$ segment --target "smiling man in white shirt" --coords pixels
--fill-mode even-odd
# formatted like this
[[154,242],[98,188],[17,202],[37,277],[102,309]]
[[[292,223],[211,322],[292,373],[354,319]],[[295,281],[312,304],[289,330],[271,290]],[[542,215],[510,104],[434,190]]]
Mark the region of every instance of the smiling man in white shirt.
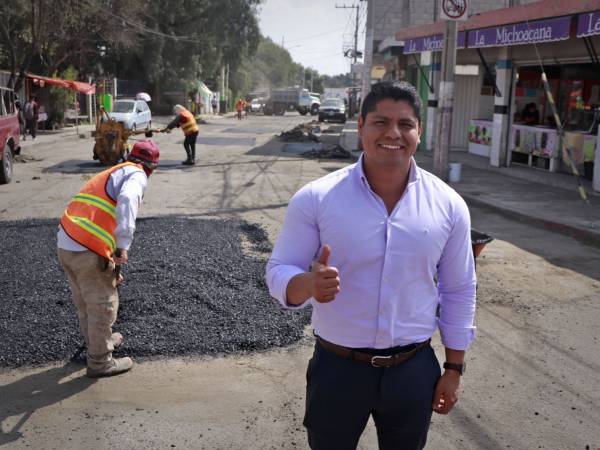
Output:
[[[413,157],[421,136],[421,103],[415,88],[407,83],[376,83],[362,104],[358,125],[364,151],[358,162],[310,183],[298,191],[291,200],[282,229],[267,267],[267,283],[271,293],[286,309],[313,305],[312,323],[317,340],[308,368],[305,425],[312,450],[355,449],[370,415],[375,420],[380,449],[419,449],[425,446],[432,411],[446,415],[457,401],[460,377],[463,373],[465,352],[475,335],[474,319],[476,279],[470,237],[470,219],[467,206],[460,196],[442,181],[417,166]],[[429,342],[438,327],[446,355],[443,374]]]

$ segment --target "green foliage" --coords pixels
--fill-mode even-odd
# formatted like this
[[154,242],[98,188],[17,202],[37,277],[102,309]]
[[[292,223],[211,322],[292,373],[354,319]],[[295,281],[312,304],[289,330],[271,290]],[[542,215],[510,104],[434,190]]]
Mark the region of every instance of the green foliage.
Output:
[[250,56],[245,57],[238,71],[230,77],[230,86],[236,97],[245,97],[250,92],[257,92],[266,91],[270,88],[277,88],[302,85],[312,92],[323,93],[325,87],[346,87],[351,85],[352,80],[349,74],[332,77],[319,74],[315,69],[305,68],[299,64],[294,62],[288,51],[272,41],[270,38],[261,36],[256,53]]
[[[257,8],[262,0],[118,0],[15,0],[3,0],[0,4],[0,68],[8,68],[11,72],[28,71],[42,75],[50,75],[64,71],[70,76],[102,78],[113,77],[137,81],[141,87],[151,93],[155,107],[161,103],[161,95],[170,92],[187,92],[199,79],[215,92],[221,90],[221,67],[229,66],[229,98],[245,96],[248,92],[270,88],[303,85],[315,92],[322,92],[325,86],[348,86],[349,77],[328,77],[294,62],[287,50],[260,35],[257,18]],[[55,114],[59,122],[64,119],[64,109],[61,117],[60,106]],[[59,102],[65,103],[59,95],[72,95],[52,93]]]
[[110,58],[113,62],[112,73],[118,77],[142,81],[153,96],[154,102],[160,102],[162,93],[166,91],[184,91],[197,80],[201,80],[214,90],[218,90],[220,70],[223,64],[229,64],[231,75],[235,82],[243,83],[244,75],[236,73],[242,60],[256,50],[259,37],[256,7],[258,0],[165,0],[158,2],[148,2],[143,16],[145,24],[151,31],[144,33],[142,44],[131,51],[112,44],[109,50]]
[[341,74],[333,76],[323,75],[323,83],[325,87],[336,88],[347,87],[351,87],[353,84],[352,76],[349,72],[345,74]]
[[[48,116],[48,122],[51,124],[56,124],[60,126],[64,124],[65,113],[67,109],[73,109],[76,99],[76,92],[60,87],[49,87],[49,93]],[[78,72],[70,65],[66,70],[61,73],[55,73],[52,77],[70,80],[78,80]]]

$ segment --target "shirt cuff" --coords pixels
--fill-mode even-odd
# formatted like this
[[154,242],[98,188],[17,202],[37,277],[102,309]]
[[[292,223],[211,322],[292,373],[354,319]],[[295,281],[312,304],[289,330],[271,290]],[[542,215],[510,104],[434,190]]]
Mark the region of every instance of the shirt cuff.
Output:
[[310,303],[310,299],[308,299],[300,305],[292,305],[287,302],[287,287],[290,281],[295,276],[306,272],[305,271],[295,266],[286,266],[284,267],[280,266],[276,274],[274,274],[272,286],[270,290],[271,295],[278,300],[282,307],[286,309],[300,309],[305,307]]
[[438,325],[440,332],[442,344],[447,348],[463,351],[467,350],[471,343],[475,339],[476,333],[476,326],[460,327],[445,324],[441,321],[438,321]]
[[132,242],[132,237],[128,236],[117,236],[116,239],[116,244],[117,248],[123,249],[128,251],[130,247]]

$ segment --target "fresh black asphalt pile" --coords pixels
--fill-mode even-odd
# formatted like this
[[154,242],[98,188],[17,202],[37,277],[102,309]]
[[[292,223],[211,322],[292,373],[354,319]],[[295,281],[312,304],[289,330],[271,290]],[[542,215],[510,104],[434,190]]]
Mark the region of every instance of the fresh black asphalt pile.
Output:
[[[114,330],[124,333],[126,343],[114,354],[138,357],[160,357],[223,354],[289,345],[302,337],[304,327],[309,321],[309,310],[285,311],[269,296],[264,280],[265,262],[271,249],[265,232],[257,226],[236,220],[204,220],[173,216],[138,220],[129,262],[124,268],[125,283],[119,288],[120,310]],[[56,220],[30,220],[14,222],[1,222],[2,242],[0,276],[0,368],[39,364],[70,359],[82,342],[66,276],[58,264],[56,254]],[[242,251],[243,238],[255,252]],[[265,257],[248,256],[257,252]]]

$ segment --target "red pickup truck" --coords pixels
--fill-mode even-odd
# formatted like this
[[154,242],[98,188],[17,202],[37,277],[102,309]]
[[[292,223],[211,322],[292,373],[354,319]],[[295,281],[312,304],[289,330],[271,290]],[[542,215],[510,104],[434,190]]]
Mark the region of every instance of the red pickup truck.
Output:
[[13,171],[13,155],[20,154],[19,136],[20,138],[20,128],[18,114],[15,105],[15,94],[13,90],[5,87],[0,87],[0,185],[11,182]]

